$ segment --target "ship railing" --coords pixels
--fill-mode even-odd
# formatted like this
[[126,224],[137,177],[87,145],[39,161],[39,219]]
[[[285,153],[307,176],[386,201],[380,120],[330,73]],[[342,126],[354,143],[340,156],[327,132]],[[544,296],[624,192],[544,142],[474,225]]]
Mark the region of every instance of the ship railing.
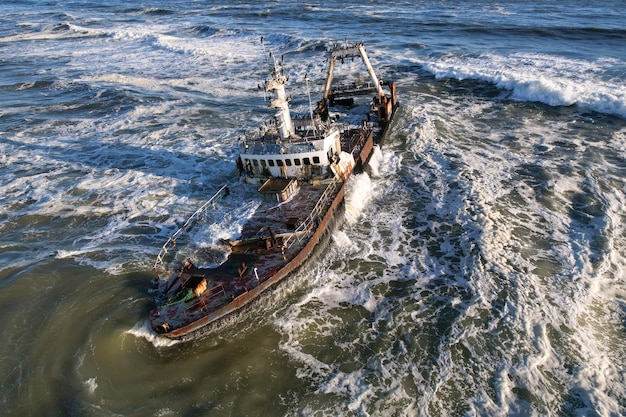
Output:
[[316,223],[323,214],[327,205],[332,201],[336,192],[341,185],[341,181],[335,177],[333,177],[330,184],[326,188],[311,212],[307,217],[294,231],[288,238],[283,241],[283,249],[285,250],[290,248],[297,241],[298,243],[302,243],[303,239],[307,239],[312,231],[317,227]]
[[165,263],[164,261],[165,255],[169,253],[169,248],[176,248],[176,240],[185,233],[185,231],[190,230],[204,212],[205,213],[208,207],[215,207],[215,203],[218,199],[222,198],[224,193],[226,193],[228,189],[227,185],[223,185],[215,194],[191,215],[181,227],[172,234],[162,247],[156,258],[153,268],[154,272],[159,276],[159,271],[162,271]]
[[224,288],[222,284],[218,284],[205,291],[206,293],[187,309],[184,312],[185,317],[188,318],[192,315],[198,310],[204,310],[207,305],[207,301],[210,301],[219,296],[226,297],[226,293]]

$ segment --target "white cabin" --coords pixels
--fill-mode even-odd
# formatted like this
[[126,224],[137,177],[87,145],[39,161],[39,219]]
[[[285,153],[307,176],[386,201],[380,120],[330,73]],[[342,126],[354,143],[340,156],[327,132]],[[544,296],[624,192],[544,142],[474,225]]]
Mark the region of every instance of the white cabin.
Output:
[[324,135],[314,135],[302,137],[294,133],[291,139],[284,141],[277,135],[266,133],[262,138],[251,141],[245,141],[241,144],[240,155],[243,171],[249,181],[256,179],[260,180],[271,177],[278,178],[286,178],[309,179],[325,177],[331,175],[330,166],[341,151],[340,135],[338,129],[332,129]]

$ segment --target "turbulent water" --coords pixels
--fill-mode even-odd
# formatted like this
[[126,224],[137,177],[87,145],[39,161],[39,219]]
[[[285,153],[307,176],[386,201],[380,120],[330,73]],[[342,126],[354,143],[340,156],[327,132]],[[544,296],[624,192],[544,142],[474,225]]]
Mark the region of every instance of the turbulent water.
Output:
[[[623,1],[544,1],[339,2],[165,2],[3,0],[0,13],[0,414],[15,416],[618,416],[626,414],[626,6]],[[370,171],[350,179],[345,218],[320,256],[260,301],[204,338],[178,344],[156,338],[145,321],[153,299],[149,292],[153,259],[169,235],[222,184],[239,187],[234,162],[239,135],[256,128],[270,113],[259,86],[269,69],[259,38],[263,36],[266,48],[284,56],[295,111],[308,111],[306,74],[314,99],[322,93],[326,53],[335,43],[363,41],[381,78],[397,80],[401,106],[382,149],[374,155]],[[233,235],[253,207],[243,207],[234,214],[218,207],[230,220],[209,227],[199,246]]]

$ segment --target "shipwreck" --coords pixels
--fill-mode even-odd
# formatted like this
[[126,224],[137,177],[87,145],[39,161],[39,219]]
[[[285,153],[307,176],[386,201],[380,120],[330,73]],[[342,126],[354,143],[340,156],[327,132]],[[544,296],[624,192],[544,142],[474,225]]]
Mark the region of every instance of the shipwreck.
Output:
[[[229,188],[224,186],[179,229],[163,246],[154,264],[156,290],[155,307],[149,312],[149,323],[156,333],[169,338],[184,339],[205,331],[213,324],[244,307],[283,280],[309,259],[324,240],[343,209],[346,182],[351,175],[366,166],[376,146],[380,145],[397,107],[396,84],[378,79],[362,42],[352,45],[336,46],[331,50],[323,96],[311,108],[309,114],[297,116],[291,114],[285,88],[287,82],[283,62],[274,60],[270,78],[263,87],[271,94],[270,105],[275,111],[271,121],[239,142],[239,156],[236,162],[238,173],[250,187],[257,187],[262,201],[256,211],[245,221],[237,238],[226,242],[228,255],[220,265],[208,267],[200,266],[202,262],[189,258],[172,266],[165,261],[176,246],[176,241],[204,208],[222,198]],[[336,67],[342,63],[360,60],[367,75],[335,87],[334,78]]]

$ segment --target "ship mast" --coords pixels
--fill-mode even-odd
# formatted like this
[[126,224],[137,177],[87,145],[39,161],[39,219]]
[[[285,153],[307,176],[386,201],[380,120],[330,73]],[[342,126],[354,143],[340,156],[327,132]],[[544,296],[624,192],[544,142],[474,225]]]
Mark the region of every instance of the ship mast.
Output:
[[[291,117],[284,85],[288,80],[284,73],[283,60],[281,60],[280,65],[270,52],[270,55],[273,59],[274,68],[271,74],[271,80],[266,85],[266,89],[274,96],[270,100],[270,106],[276,110],[275,117],[280,137],[282,141],[288,140],[295,132]],[[261,41],[263,44],[263,37]]]
[[[324,121],[329,118],[328,105],[329,99],[333,100],[342,94],[346,95],[351,89],[353,93],[361,88],[356,86],[336,91],[331,90],[332,82],[334,73],[335,65],[338,59],[342,63],[347,59],[360,58],[366,67],[377,95],[374,99],[373,105],[376,109],[379,121],[384,124],[389,122],[397,102],[395,88],[395,83],[384,83],[379,80],[374,71],[362,42],[352,45],[343,47],[335,46],[331,56],[323,98],[318,103],[318,113]],[[390,94],[388,97],[382,87],[383,84],[388,85],[390,89]]]
[[367,54],[362,42],[350,47],[336,48],[332,53],[323,97],[326,101],[330,94],[333,75],[336,60],[338,59],[342,61],[347,58],[360,57],[365,65],[369,74],[373,84],[377,90],[379,99],[382,99],[385,95],[381,85],[370,62]]

